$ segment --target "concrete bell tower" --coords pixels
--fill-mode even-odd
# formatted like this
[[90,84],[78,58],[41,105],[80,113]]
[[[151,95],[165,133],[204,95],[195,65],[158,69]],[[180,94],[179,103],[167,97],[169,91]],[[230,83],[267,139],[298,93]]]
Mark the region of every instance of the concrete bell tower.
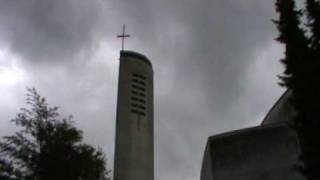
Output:
[[118,85],[117,115],[116,116],[116,133],[114,167],[114,180],[154,180],[154,145],[153,100],[153,71],[151,62],[143,55],[132,51],[127,51],[121,50],[120,55],[119,80]]

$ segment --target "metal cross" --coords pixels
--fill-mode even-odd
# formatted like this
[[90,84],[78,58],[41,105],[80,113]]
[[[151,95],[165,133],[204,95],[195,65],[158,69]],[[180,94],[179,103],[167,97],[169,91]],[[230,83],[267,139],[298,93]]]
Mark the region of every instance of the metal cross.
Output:
[[128,37],[129,39],[130,35],[129,34],[125,34],[125,24],[123,24],[123,31],[121,35],[117,35],[117,38],[122,38],[122,50],[124,50],[124,39]]

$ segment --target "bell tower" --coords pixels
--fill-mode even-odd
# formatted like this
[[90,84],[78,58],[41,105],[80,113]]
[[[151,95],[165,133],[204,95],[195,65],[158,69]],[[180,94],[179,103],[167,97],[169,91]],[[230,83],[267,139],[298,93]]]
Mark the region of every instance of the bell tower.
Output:
[[114,162],[114,180],[154,180],[154,148],[153,97],[153,71],[151,62],[143,55],[136,52],[122,50],[120,53],[120,58],[118,90],[116,125],[115,155]]

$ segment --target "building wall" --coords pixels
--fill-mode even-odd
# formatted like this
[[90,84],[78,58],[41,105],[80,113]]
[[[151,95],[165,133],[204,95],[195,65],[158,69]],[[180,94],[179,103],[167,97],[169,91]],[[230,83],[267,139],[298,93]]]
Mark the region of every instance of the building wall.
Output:
[[212,162],[213,160],[211,156],[211,144],[210,146],[211,141],[208,141],[205,150],[202,164],[201,171],[201,175],[200,179],[203,180],[213,180],[213,171]]
[[287,90],[279,99],[270,110],[262,122],[262,125],[277,123],[282,122],[287,122],[293,119],[293,118],[295,114],[294,110],[290,102],[290,97],[292,96],[292,92],[289,90]]
[[201,180],[282,180],[286,179],[295,180],[303,180],[305,179],[301,173],[296,167],[303,164],[300,163],[299,157],[301,153],[297,133],[285,124],[273,124],[240,130],[209,137],[203,161],[201,176]]
[[121,51],[120,56],[119,82],[118,87],[117,115],[116,122],[115,160],[114,169],[114,180],[154,180],[154,142],[153,119],[153,70],[150,61],[144,56],[135,52],[129,51]]

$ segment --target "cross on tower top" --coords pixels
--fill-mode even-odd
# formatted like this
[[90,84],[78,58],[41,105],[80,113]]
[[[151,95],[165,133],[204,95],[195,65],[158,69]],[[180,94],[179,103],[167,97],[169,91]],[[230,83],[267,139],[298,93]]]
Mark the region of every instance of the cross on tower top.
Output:
[[122,38],[122,50],[124,50],[124,39],[128,37],[129,39],[130,35],[129,34],[125,34],[125,24],[123,24],[123,31],[121,35],[117,35],[117,38]]

